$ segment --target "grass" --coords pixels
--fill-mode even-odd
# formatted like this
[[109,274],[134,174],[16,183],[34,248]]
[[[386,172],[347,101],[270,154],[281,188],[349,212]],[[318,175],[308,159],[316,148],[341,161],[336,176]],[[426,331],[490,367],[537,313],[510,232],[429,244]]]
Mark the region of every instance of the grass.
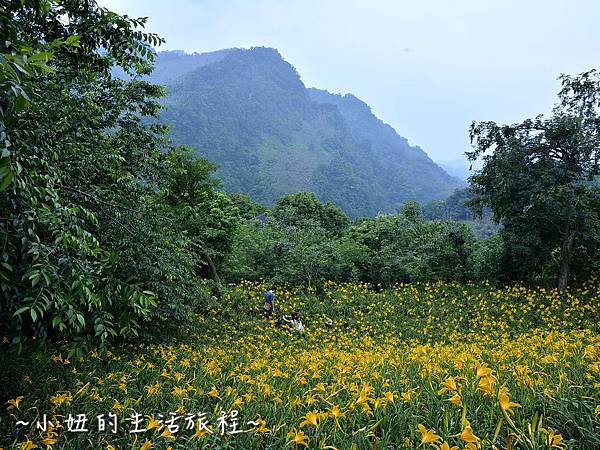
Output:
[[[6,372],[1,376],[7,400],[0,415],[0,448],[144,448],[278,449],[287,448],[369,449],[417,448],[510,448],[535,449],[560,448],[600,449],[600,357],[599,312],[600,284],[595,280],[567,293],[516,286],[499,289],[484,285],[432,284],[400,286],[377,294],[366,285],[327,285],[321,293],[282,289],[276,293],[276,317],[298,310],[307,330],[302,335],[261,317],[265,285],[243,282],[198,317],[196,328],[182,331],[183,338],[152,344],[129,343],[113,349],[94,349],[84,356],[69,356],[67,348],[19,357],[3,352],[0,361]],[[86,414],[88,433],[77,433],[68,430],[68,415]],[[44,414],[56,428],[35,429]],[[118,431],[112,434],[108,413],[118,418]],[[103,414],[108,429],[99,433],[97,416]],[[199,426],[198,416],[207,422],[212,433]],[[232,426],[231,412],[238,411],[236,428]],[[145,432],[129,433],[134,427],[149,429]],[[18,419],[31,424],[16,426]]]

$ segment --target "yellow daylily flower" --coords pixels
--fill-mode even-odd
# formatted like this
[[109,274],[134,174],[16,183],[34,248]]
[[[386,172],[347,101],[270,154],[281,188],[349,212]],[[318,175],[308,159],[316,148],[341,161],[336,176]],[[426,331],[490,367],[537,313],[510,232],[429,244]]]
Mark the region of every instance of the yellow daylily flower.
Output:
[[336,419],[337,419],[344,416],[338,405],[335,405],[330,409],[329,414],[330,416]]
[[172,438],[175,439],[175,435],[172,433],[170,431],[168,427],[165,427],[163,431],[160,435],[162,437],[168,438]]
[[11,399],[6,402],[6,403],[10,405],[6,408],[9,410],[14,408],[19,409],[19,406],[24,397],[25,396],[19,396],[15,399]]
[[455,377],[449,377],[441,384],[441,388],[438,392],[438,394],[443,394],[447,392],[456,392],[458,391],[458,387],[454,378]]
[[70,404],[72,397],[70,393],[65,393],[67,394],[58,394],[51,397],[50,400],[55,406],[59,406],[64,403]]
[[455,393],[452,397],[448,399],[449,402],[455,405],[460,406],[462,405],[462,399],[460,395],[461,394]]
[[20,450],[32,450],[37,448],[39,447],[30,440],[28,438],[27,440],[22,442],[19,447]]
[[476,374],[478,378],[486,377],[492,374],[492,369],[486,366],[488,365],[484,363],[477,365],[476,370]]
[[444,442],[440,445],[439,450],[458,450],[458,446],[452,446],[451,448],[447,442]]
[[304,416],[305,420],[300,423],[301,428],[302,427],[306,425],[318,426],[319,416],[319,414],[313,411],[311,411]]
[[460,434],[456,435],[456,437],[458,437],[463,441],[471,444],[475,444],[478,443],[479,439],[476,435],[475,437],[472,427],[467,423],[463,430]]
[[509,393],[507,387],[502,387],[499,391],[498,397],[500,408],[504,411],[509,412],[513,412],[509,410],[514,407],[521,407],[521,405],[517,403],[511,402],[509,398]]
[[160,427],[161,423],[152,416],[151,415],[148,419],[148,423],[146,427],[146,430],[149,431],[153,429],[157,429]]
[[187,389],[183,388],[176,386],[178,387],[172,388],[174,389],[170,392],[175,396],[180,397],[184,396],[187,392]]
[[403,392],[400,396],[400,399],[405,402],[407,402],[407,403],[411,401],[414,395],[414,391],[405,391],[407,392]]
[[566,445],[563,438],[561,434],[555,434],[555,432],[551,430],[548,435],[547,438],[547,444],[552,448],[565,449]]
[[290,441],[296,445],[302,445],[306,447],[308,447],[308,438],[303,431],[298,431],[297,432],[295,428],[292,428],[289,433],[288,431],[287,437],[292,440]]
[[418,432],[421,434],[421,444],[437,444],[442,442],[442,438],[438,435],[432,429],[428,430],[420,423],[417,427]]
[[492,395],[493,393],[493,384],[495,383],[495,379],[493,376],[489,375],[484,377],[481,377],[478,383],[477,389],[487,395]]

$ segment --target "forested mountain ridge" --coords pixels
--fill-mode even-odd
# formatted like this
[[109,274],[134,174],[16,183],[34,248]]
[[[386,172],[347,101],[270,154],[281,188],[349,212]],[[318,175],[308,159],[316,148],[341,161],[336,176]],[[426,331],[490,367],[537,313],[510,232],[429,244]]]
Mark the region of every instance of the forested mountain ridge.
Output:
[[323,200],[332,202],[354,217],[397,211],[400,205],[409,200],[425,202],[446,197],[463,184],[438,166],[418,147],[411,147],[406,140],[372,114],[368,105],[351,95],[341,96],[305,87],[294,67],[283,59],[276,49],[259,47],[250,49],[231,49],[204,54],[187,55],[181,52],[163,52],[158,54],[156,69],[150,80],[166,85],[168,94],[164,101],[166,108],[160,119],[171,126],[171,136],[176,144],[185,144],[220,165],[219,174],[227,191],[243,193],[264,204],[273,204],[281,195],[298,191],[313,191]]

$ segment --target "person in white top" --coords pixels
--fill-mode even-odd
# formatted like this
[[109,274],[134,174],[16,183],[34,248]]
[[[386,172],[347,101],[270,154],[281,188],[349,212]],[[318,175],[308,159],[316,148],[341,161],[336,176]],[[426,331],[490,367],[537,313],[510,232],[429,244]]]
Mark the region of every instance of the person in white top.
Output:
[[291,324],[293,328],[296,332],[302,332],[306,329],[305,328],[300,319],[298,313],[294,312],[289,316],[283,316],[283,320]]

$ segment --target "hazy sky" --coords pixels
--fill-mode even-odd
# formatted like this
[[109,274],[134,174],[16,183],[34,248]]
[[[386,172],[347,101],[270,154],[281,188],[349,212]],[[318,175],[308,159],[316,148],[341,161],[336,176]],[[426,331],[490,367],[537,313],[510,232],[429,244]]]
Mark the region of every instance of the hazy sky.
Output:
[[436,0],[363,0],[100,0],[100,4],[116,12],[149,17],[148,30],[158,33],[168,41],[160,49],[181,49],[190,52],[202,52],[234,47],[268,46],[277,48],[285,59],[296,67],[305,84],[338,93],[352,93],[369,104],[377,116],[391,125],[412,144],[421,146],[435,161],[460,158],[469,147],[468,128],[472,120],[493,120],[499,122],[514,122],[551,110],[559,85],[556,78],[562,73],[574,74],[600,65],[600,1],[596,0]]

